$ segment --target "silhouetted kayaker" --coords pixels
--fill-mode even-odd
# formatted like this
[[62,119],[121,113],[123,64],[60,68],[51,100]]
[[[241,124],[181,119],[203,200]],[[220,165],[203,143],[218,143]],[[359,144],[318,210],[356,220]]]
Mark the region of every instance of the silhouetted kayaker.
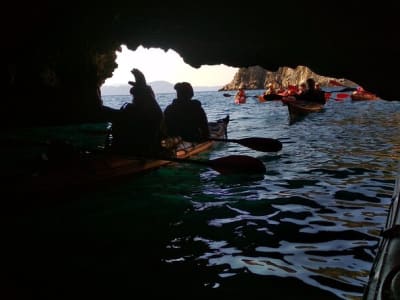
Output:
[[174,87],[177,93],[177,98],[173,100],[171,104],[168,105],[164,111],[164,116],[166,132],[167,136],[179,136],[186,141],[197,142],[206,141],[209,137],[209,129],[207,116],[202,106],[200,101],[192,98],[194,94],[191,84],[187,82],[178,82]]

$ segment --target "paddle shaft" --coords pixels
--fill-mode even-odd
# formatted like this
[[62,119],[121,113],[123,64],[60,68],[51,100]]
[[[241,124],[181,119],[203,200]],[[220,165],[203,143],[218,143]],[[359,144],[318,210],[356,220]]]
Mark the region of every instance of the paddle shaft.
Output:
[[[249,97],[253,97],[258,98],[258,95],[244,95],[244,97],[248,98]],[[223,94],[224,97],[233,97],[237,95],[226,94]]]
[[[280,141],[275,139],[270,138],[252,137],[253,138],[233,139],[210,138],[207,140],[225,142],[230,142],[237,143],[241,145],[258,151],[265,152],[277,152],[281,150],[282,149],[282,145]],[[101,130],[98,131],[94,130],[89,130],[87,131],[92,133],[99,134],[104,134],[109,133],[109,131]]]
[[[211,168],[217,171],[222,174],[242,173],[263,174],[267,171],[263,163],[258,159],[250,156],[240,155],[230,155],[223,157],[219,158],[210,160],[198,160],[186,158],[165,157],[151,158],[145,157],[139,159],[152,159],[163,160],[180,163],[188,163],[206,166]],[[140,158],[132,157],[127,157],[130,159],[138,159]]]
[[233,139],[209,138],[211,139],[208,139],[213,141],[228,142],[232,142],[237,143],[243,146],[250,148],[254,150],[265,152],[277,152],[281,150],[282,148],[282,144],[279,140],[270,138],[266,138],[254,137],[253,138]]

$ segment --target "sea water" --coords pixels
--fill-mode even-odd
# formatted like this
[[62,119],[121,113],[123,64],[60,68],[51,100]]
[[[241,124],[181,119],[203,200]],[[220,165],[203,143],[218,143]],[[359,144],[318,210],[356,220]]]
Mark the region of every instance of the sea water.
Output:
[[[393,191],[400,152],[400,102],[380,100],[351,102],[350,98],[339,101],[330,98],[323,112],[310,114],[299,122],[289,125],[288,109],[279,101],[259,103],[256,96],[263,91],[248,91],[247,104],[234,105],[234,97],[226,97],[220,92],[197,92],[194,98],[200,100],[211,122],[229,114],[228,138],[265,137],[278,139],[284,144],[281,153],[262,153],[234,143],[221,143],[198,157],[206,160],[236,154],[256,157],[265,164],[268,173],[260,176],[222,175],[206,167],[188,164],[172,164],[140,176],[82,191],[60,201],[63,195],[55,195],[51,202],[8,214],[5,221],[10,230],[3,242],[7,290],[18,295],[33,295],[41,299],[72,299],[79,296],[94,297],[107,295],[111,299],[134,299],[157,295],[191,299],[191,296],[226,296],[233,298],[242,294],[248,299],[260,296],[271,299],[361,299],[378,245],[380,231],[384,226]],[[104,105],[117,108],[130,100],[130,96],[103,96]],[[163,110],[172,100],[175,94],[158,94],[157,99]],[[35,203],[35,199],[24,199]]]

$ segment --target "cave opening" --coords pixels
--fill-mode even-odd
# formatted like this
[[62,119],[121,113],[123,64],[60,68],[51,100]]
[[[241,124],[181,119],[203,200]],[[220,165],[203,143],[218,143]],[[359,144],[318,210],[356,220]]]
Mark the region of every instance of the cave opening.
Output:
[[191,83],[195,90],[217,90],[231,81],[238,69],[223,64],[217,65],[203,65],[198,68],[195,68],[185,62],[181,55],[173,49],[164,50],[160,48],[146,48],[141,45],[134,50],[129,49],[126,45],[121,45],[116,52],[116,57],[115,62],[117,66],[114,70],[112,76],[106,79],[101,87],[101,95],[124,94],[129,94],[129,88],[128,81],[134,80],[131,71],[134,68],[141,70],[145,76],[147,81],[153,88],[156,92],[173,92],[173,85],[178,82],[186,81]]

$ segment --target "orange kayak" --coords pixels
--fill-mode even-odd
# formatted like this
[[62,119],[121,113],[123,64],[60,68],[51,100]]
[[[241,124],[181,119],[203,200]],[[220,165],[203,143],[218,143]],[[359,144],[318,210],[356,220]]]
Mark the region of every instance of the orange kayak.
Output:
[[373,100],[376,100],[380,98],[375,95],[375,94],[368,92],[356,92],[352,94],[351,95],[351,99],[354,101]]
[[236,97],[234,101],[235,104],[242,104],[246,103],[246,97],[244,96],[240,96],[242,97]]

